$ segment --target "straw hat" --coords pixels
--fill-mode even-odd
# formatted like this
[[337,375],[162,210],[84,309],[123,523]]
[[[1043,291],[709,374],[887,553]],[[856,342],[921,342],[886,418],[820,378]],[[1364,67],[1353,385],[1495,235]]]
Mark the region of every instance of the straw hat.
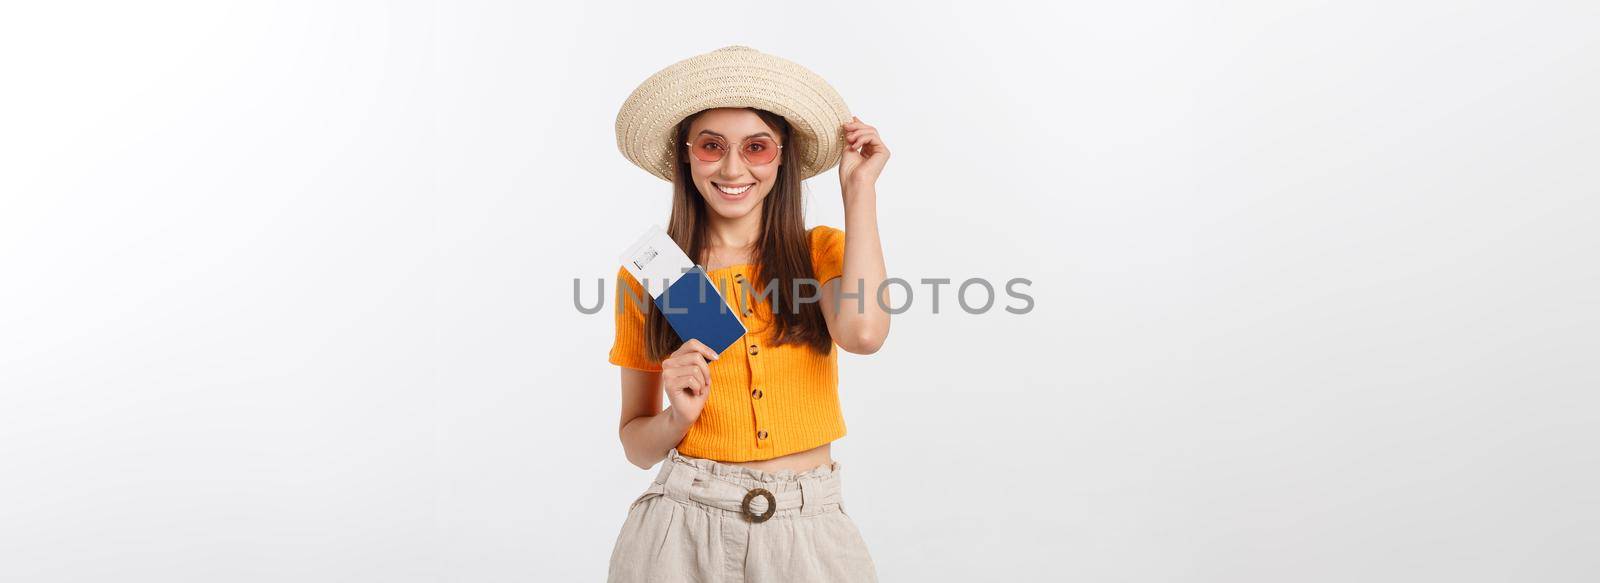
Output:
[[840,159],[844,145],[840,130],[852,117],[841,96],[821,77],[794,62],[747,47],[734,45],[686,59],[669,66],[646,79],[622,105],[615,123],[618,148],[630,162],[665,180],[672,181],[674,170],[675,126],[686,117],[703,110],[721,107],[753,107],[780,115],[790,123],[792,132],[801,136],[801,179],[809,178],[832,168]]

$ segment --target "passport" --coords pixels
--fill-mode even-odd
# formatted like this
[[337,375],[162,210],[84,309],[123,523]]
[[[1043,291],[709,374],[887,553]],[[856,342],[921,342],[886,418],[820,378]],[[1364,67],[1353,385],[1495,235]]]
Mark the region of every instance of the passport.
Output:
[[619,257],[623,266],[647,291],[672,328],[683,341],[695,339],[721,354],[744,336],[747,329],[701,266],[695,264],[667,233],[658,225],[653,225]]

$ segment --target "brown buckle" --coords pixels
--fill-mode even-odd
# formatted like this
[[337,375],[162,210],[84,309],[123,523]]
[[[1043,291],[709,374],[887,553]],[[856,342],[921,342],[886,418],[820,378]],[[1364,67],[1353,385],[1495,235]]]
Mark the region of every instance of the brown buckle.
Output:
[[[776,500],[774,495],[766,489],[760,488],[752,489],[744,496],[741,507],[742,511],[751,518],[752,522],[759,523],[764,522],[772,517],[776,508]],[[751,511],[750,504],[753,499],[759,495],[765,497],[768,502],[768,507],[765,512],[759,515],[755,514]]]

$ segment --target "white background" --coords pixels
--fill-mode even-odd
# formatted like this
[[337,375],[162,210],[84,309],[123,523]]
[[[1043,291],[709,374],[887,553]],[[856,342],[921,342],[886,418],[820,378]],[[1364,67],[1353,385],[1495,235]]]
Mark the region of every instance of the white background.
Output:
[[[632,7],[438,1],[426,2],[8,3],[0,19],[0,579],[14,581],[599,581],[629,503],[653,475],[628,465],[617,439],[618,387],[609,314],[581,315],[572,305],[572,279],[612,278],[618,250],[667,213],[668,187],[620,157],[612,133],[616,109],[640,80],[675,60],[733,43],[801,61],[831,81],[895,152],[879,186],[880,228],[892,277],[1032,279],[1033,312],[964,314],[945,289],[937,315],[924,285],[877,355],[840,358],[848,436],[836,444],[848,501],[885,581],[1583,581],[1600,569],[1600,369],[1600,217],[1600,10],[1593,2],[1100,2],[1071,5],[656,2]],[[836,177],[810,180],[807,223],[844,226]]]

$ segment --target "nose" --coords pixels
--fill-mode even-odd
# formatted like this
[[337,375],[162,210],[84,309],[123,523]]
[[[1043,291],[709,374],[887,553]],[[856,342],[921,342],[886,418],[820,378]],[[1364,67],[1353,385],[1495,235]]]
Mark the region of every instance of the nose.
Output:
[[729,151],[723,157],[718,166],[719,174],[719,178],[730,180],[743,176],[745,172],[745,164],[742,157],[738,151]]

